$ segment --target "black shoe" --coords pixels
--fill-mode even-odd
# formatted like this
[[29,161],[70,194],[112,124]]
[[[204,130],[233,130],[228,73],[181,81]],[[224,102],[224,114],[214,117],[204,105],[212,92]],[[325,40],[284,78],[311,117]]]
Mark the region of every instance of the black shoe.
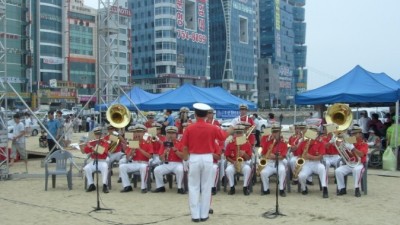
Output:
[[91,192],[95,190],[96,190],[96,186],[93,184],[91,184],[86,191],[87,192]]
[[126,186],[128,187],[124,187],[123,190],[119,191],[122,193],[127,192],[131,192],[133,190],[131,186]]
[[152,193],[156,193],[165,192],[166,191],[164,186],[162,187],[156,188],[156,189],[152,191]]
[[361,194],[359,188],[356,188],[355,191],[355,197],[361,197]]
[[286,194],[284,190],[280,190],[280,193],[279,193],[281,197],[286,197]]
[[209,214],[213,214],[214,213],[213,209],[210,208],[209,210]]
[[199,219],[202,221],[200,222],[204,222],[208,220],[210,218],[208,217],[204,218]]
[[347,192],[345,188],[342,188],[342,190],[341,188],[337,194],[339,196],[347,194]]
[[192,217],[192,222],[200,222],[200,219],[193,219]]
[[306,186],[306,188],[303,192],[302,190],[302,195],[307,195],[308,193],[308,188]]
[[109,190],[107,185],[105,184],[103,184],[103,193],[109,193]]
[[266,191],[262,191],[261,195],[269,195],[270,194],[270,190],[269,189]]
[[181,188],[177,190],[177,193],[180,194],[186,194],[185,190],[182,188]]
[[250,195],[250,191],[249,191],[248,187],[243,187],[243,194],[246,196]]
[[122,180],[120,176],[117,182],[118,183],[122,183]]
[[142,189],[141,192],[143,194],[147,193],[147,189],[145,188],[146,189]]
[[216,187],[212,187],[211,191],[212,195],[216,195],[217,191]]
[[306,184],[311,186],[314,185],[312,181],[308,181],[307,179]]
[[228,195],[234,195],[235,193],[235,187],[233,187],[235,186],[231,187],[229,193],[228,191]]
[[328,192],[327,187],[323,187],[323,198],[328,198],[329,196],[328,197]]

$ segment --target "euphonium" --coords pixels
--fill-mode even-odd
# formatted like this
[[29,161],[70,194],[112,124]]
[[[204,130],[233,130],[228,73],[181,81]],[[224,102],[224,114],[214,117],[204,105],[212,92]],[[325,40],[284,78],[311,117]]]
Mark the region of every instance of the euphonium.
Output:
[[241,172],[242,164],[244,160],[243,158],[239,156],[240,150],[240,145],[237,145],[236,161],[235,165],[235,169],[237,173],[240,173]]
[[305,162],[305,157],[308,153],[308,152],[311,142],[312,139],[308,139],[305,147],[303,153],[300,158],[299,157],[296,161],[295,167],[293,173],[293,179],[296,180],[298,179],[298,176]]
[[[338,152],[343,160],[349,167],[353,168],[360,164],[361,160],[360,157],[359,157],[350,150],[346,148],[346,142],[345,138],[341,138],[333,137],[334,141],[334,145],[338,151]],[[339,141],[339,145],[338,143]]]
[[265,167],[267,165],[268,159],[270,155],[271,154],[276,142],[276,139],[274,139],[272,144],[270,145],[268,150],[265,155],[263,155],[260,159],[259,164],[258,164],[256,172],[257,176],[259,176],[261,172]]
[[118,128],[123,128],[128,125],[131,119],[131,115],[130,112],[127,107],[121,104],[113,104],[107,109],[106,116],[107,119],[112,126]]

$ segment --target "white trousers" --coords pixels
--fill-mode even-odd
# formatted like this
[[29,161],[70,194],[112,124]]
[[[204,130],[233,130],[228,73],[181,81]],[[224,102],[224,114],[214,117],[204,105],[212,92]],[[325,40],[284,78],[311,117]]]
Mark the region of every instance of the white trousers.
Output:
[[160,165],[161,163],[161,161],[158,154],[153,154],[152,158],[149,160],[150,166],[154,167]]
[[[96,171],[96,164],[93,162],[95,161],[90,161],[83,169],[85,172],[87,183],[89,186],[94,183],[92,173]],[[108,178],[108,163],[105,161],[107,160],[98,160],[98,169],[101,173],[102,177],[102,180],[103,184],[107,184]]]
[[212,172],[212,176],[214,180],[213,187],[216,187],[218,182],[219,176],[219,168],[218,164],[214,163],[213,166]]
[[301,189],[303,192],[306,188],[306,179],[314,173],[319,175],[319,178],[321,182],[321,186],[324,187],[326,187],[326,170],[324,165],[319,161],[312,161],[306,160],[299,174],[299,182],[301,186]]
[[157,166],[154,170],[154,174],[156,182],[156,188],[164,187],[163,176],[170,173],[174,173],[176,175],[177,187],[178,189],[182,188],[182,183],[184,171],[183,173],[183,164],[180,162],[169,162],[168,164],[164,164]]
[[341,158],[340,159],[340,155],[324,155],[323,158],[325,162],[327,171],[328,171],[331,166],[335,167],[336,169],[337,165],[337,164]]
[[189,204],[191,212],[192,219],[206,218],[209,216],[209,212],[211,197],[211,190],[213,183],[212,171],[213,169],[213,158],[212,154],[190,154],[189,163],[189,175],[188,179],[189,193]]
[[[275,161],[269,160],[268,161],[266,167],[262,170],[260,174],[262,182],[263,182],[263,190],[266,191],[269,189],[269,177],[274,174],[276,174],[276,172]],[[280,190],[284,190],[284,186],[286,177],[286,168],[284,163],[280,159],[279,164],[278,170],[279,176],[279,188]]]
[[123,156],[125,154],[122,152],[118,152],[110,154],[109,155],[107,159],[107,160],[111,166],[111,163],[115,162],[113,161],[117,161],[119,162]]
[[134,160],[132,163],[123,164],[119,166],[120,172],[120,174],[122,181],[123,188],[129,186],[130,186],[130,182],[129,178],[128,173],[140,171],[141,183],[141,189],[143,189],[147,188],[148,165],[147,163],[136,162]]
[[[249,183],[251,174],[251,168],[249,164],[251,163],[251,160],[242,163],[241,172],[243,174],[244,178],[244,182],[243,187],[247,187]],[[236,172],[234,164],[228,162],[227,168],[225,170],[226,177],[228,178],[229,183],[230,187],[233,187],[234,185],[234,176]]]
[[335,174],[337,182],[338,188],[339,190],[343,188],[345,188],[344,176],[349,175],[347,174],[352,173],[354,180],[354,186],[355,188],[359,188],[363,172],[364,172],[364,165],[362,164],[360,164],[353,168],[349,167],[351,166],[345,165],[341,166],[335,170]]

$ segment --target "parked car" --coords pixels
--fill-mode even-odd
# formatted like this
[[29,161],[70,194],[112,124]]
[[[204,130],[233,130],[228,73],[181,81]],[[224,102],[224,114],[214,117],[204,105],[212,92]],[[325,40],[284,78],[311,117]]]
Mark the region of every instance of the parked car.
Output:
[[[232,119],[223,120],[221,124],[222,129],[226,130],[227,129],[231,126],[232,126],[233,123],[231,122],[236,118]],[[258,121],[260,124],[261,131],[267,127],[269,123],[268,124],[268,120],[263,118],[260,116],[258,116]]]
[[[35,124],[31,125],[31,136],[37,136],[39,132],[41,129],[40,125],[37,123],[33,123]],[[13,133],[13,128],[15,123],[14,120],[10,120],[7,122],[8,128],[8,133],[11,134]],[[21,122],[25,124],[24,118],[23,120],[22,118]]]

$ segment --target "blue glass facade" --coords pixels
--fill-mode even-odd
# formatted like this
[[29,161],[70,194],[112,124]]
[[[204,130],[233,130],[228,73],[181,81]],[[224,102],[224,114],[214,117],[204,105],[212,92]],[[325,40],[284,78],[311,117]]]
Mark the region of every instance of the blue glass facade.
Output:
[[259,0],[260,46],[260,58],[264,59],[271,58],[274,70],[277,71],[279,78],[279,95],[277,99],[279,103],[285,105],[293,103],[293,97],[298,90],[300,86],[305,86],[307,71],[302,67],[305,67],[306,52],[305,39],[305,30],[304,15],[305,11],[303,7],[305,4],[305,0],[291,0],[287,1],[279,0]]
[[257,69],[256,56],[256,52],[255,48],[257,44],[257,40],[255,30],[256,23],[255,18],[255,5],[253,1],[235,0],[231,1],[223,0],[218,1],[210,1],[210,85],[215,86],[221,86],[233,94],[246,99],[250,99],[255,90],[255,77]]
[[178,87],[184,83],[191,83],[200,86],[204,86],[208,72],[208,8],[206,0],[156,0],[152,1],[142,0],[129,0],[128,8],[133,12],[131,25],[132,35],[132,74],[135,85],[139,86],[144,89],[151,92],[161,92],[169,89]]

